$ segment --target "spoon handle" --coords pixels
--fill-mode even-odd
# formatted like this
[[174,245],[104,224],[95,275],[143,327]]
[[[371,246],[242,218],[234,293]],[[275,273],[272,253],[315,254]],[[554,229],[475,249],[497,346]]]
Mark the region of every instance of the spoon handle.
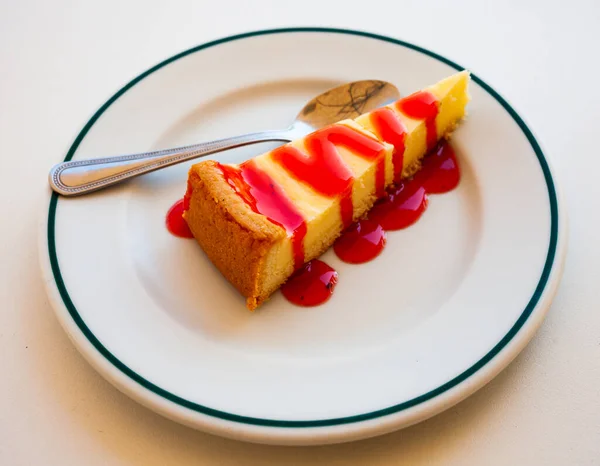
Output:
[[65,196],[74,196],[81,195],[104,188],[143,174],[169,166],[218,152],[259,142],[276,141],[290,142],[292,138],[289,130],[271,131],[253,133],[176,148],[142,153],[96,159],[65,162],[55,165],[49,172],[49,184],[54,191]]

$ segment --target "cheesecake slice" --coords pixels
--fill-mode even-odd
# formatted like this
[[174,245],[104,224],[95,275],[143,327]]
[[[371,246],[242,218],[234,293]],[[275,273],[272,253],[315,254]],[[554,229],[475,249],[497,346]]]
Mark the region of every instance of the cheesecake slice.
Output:
[[190,170],[184,205],[184,216],[195,238],[212,262],[246,299],[247,306],[251,311],[263,302],[306,262],[319,256],[327,250],[346,227],[366,214],[377,199],[385,194],[385,189],[401,179],[412,176],[420,167],[421,158],[442,138],[448,137],[465,114],[465,108],[469,99],[468,90],[469,74],[464,70],[430,87],[352,120],[344,120],[238,165],[206,161],[193,165]]

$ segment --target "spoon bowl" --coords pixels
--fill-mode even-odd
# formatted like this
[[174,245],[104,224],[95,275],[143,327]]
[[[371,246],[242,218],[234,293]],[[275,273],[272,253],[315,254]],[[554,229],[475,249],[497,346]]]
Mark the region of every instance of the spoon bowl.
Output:
[[307,130],[306,134],[313,131],[342,120],[355,118],[362,114],[400,99],[400,94],[397,88],[388,82],[376,80],[363,80],[345,84],[331,89],[310,100],[303,108],[297,116],[292,127],[306,125],[303,129]]

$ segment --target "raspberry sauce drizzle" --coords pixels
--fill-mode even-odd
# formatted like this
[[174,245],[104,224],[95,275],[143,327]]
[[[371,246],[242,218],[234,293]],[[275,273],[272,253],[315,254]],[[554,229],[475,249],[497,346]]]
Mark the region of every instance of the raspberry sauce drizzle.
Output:
[[428,151],[434,148],[438,139],[437,135],[436,118],[439,112],[439,102],[433,94],[427,91],[420,91],[397,101],[396,105],[397,109],[410,118],[418,120],[425,120],[427,149]]
[[435,150],[429,153],[423,160],[421,170],[410,180],[402,181],[389,191],[386,197],[377,203],[369,214],[369,218],[378,223],[386,230],[396,230],[405,228],[418,220],[427,207],[428,201],[428,194],[441,194],[452,190],[458,185],[460,178],[460,172],[453,148],[444,140],[436,146]]
[[238,167],[227,165],[218,165],[228,183],[245,202],[256,212],[266,216],[272,222],[284,228],[291,237],[295,268],[297,269],[304,264],[304,250],[303,241],[307,228],[305,220],[282,190],[267,173],[257,167],[253,160],[249,160]]
[[165,221],[166,222],[166,226],[169,232],[176,236],[184,238],[193,238],[193,235],[187,223],[183,217],[183,213],[186,208],[186,198],[183,198],[174,203],[167,213]]
[[369,218],[380,225],[386,230],[397,230],[405,228],[411,225],[417,221],[425,210],[427,206],[428,199],[426,191],[424,187],[417,184],[401,182],[394,189],[389,191],[387,196],[381,202],[377,203],[369,214]]
[[303,265],[281,288],[282,293],[286,299],[294,304],[301,306],[314,306],[325,303],[331,296],[338,279],[338,274],[332,267],[320,260],[315,259]]
[[307,154],[290,144],[274,150],[271,157],[283,167],[294,178],[309,185],[317,192],[327,197],[338,197],[341,193],[340,206],[343,227],[347,227],[352,223],[353,213],[352,194],[353,174],[341,157],[336,146],[341,146],[366,159],[373,160],[378,160],[377,179],[378,185],[377,189],[383,192],[385,185],[384,159],[383,155],[384,147],[380,142],[356,130],[344,125],[333,125],[317,131],[306,137],[305,141]]
[[336,242],[333,247],[336,254],[340,259],[347,263],[358,264],[368,262],[378,256],[384,248],[386,240],[386,235],[383,227],[379,224],[368,219],[363,219],[350,226]]
[[376,133],[382,140],[394,146],[394,151],[392,160],[394,172],[394,181],[396,182],[400,180],[402,174],[406,134],[406,128],[394,111],[387,107],[383,107],[372,112],[370,118]]

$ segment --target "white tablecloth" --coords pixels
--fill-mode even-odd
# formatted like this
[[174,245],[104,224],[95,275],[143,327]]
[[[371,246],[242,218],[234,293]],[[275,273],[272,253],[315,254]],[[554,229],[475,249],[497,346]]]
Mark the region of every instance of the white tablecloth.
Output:
[[[4,1],[0,3],[0,137],[2,218],[0,234],[0,465],[85,465],[334,464],[545,465],[600,465],[600,238],[597,229],[600,225],[600,145],[596,139],[600,117],[599,53],[600,39],[600,5],[597,0],[564,2],[531,0],[503,2],[463,1],[302,1],[209,1]],[[424,423],[390,435],[350,444],[309,448],[274,447],[246,444],[205,435],[161,418],[125,397],[100,377],[75,350],[57,322],[45,296],[38,269],[37,238],[47,188],[46,175],[50,166],[62,158],[75,135],[100,104],[132,77],[172,54],[214,38],[250,30],[295,25],[318,25],[361,29],[401,38],[436,51],[473,70],[503,94],[525,118],[541,142],[556,171],[566,199],[570,222],[569,252],[563,281],[548,317],[534,340],[513,364],[484,389],[452,409]]]

